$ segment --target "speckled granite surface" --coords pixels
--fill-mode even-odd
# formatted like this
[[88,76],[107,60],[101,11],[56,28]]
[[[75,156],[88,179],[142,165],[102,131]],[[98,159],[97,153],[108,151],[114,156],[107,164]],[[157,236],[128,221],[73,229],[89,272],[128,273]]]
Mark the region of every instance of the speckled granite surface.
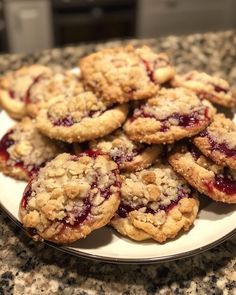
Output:
[[[76,294],[80,295],[93,294],[161,294],[165,295],[178,294],[230,294],[236,294],[236,236],[219,246],[202,254],[184,260],[153,265],[115,265],[91,261],[67,255],[42,244],[36,244],[27,237],[8,219],[4,213],[0,211],[0,295],[5,294]],[[154,40],[131,41],[135,44],[147,44],[159,51],[167,51],[171,56],[173,61],[177,66],[178,73],[193,69],[204,70],[210,73],[225,77],[236,86],[236,32],[223,32],[214,34],[196,35],[185,37],[171,37]],[[26,56],[14,55],[8,55],[0,56],[0,73],[17,68],[24,64],[38,62],[55,66],[74,67],[80,57],[105,45],[96,45],[90,44],[77,47],[68,47],[64,49],[54,49]],[[106,44],[106,46],[114,46],[123,43],[119,41]]]

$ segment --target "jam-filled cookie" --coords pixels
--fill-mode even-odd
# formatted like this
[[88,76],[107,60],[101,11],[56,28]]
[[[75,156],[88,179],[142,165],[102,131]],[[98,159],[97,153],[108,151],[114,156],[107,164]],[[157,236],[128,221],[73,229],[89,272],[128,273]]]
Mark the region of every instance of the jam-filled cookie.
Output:
[[124,171],[131,171],[140,170],[149,166],[154,163],[154,162],[161,152],[161,147],[156,145],[149,146],[149,145],[137,143],[130,140],[124,133],[120,128],[116,132],[101,139],[92,141],[89,143],[90,149],[96,149],[109,154],[112,159],[118,164],[120,169]]
[[122,175],[121,196],[121,202],[115,216],[111,221],[111,225],[123,235],[127,236],[135,240],[144,240],[150,238],[162,243],[168,239],[173,238],[182,230],[188,231],[196,218],[198,212],[199,204],[192,190],[185,181],[185,180],[176,174],[169,165],[160,164],[141,171]]
[[194,144],[201,150],[201,152],[218,164],[224,166],[228,166],[233,169],[236,169],[236,127],[235,123],[231,120],[227,118],[222,114],[216,114],[214,118],[213,122],[209,125],[207,129],[201,132],[198,136],[193,139]]
[[76,142],[82,142],[102,137],[110,133],[120,127],[127,117],[128,109],[128,105],[113,105],[112,103],[99,100],[92,92],[85,92],[66,98],[63,95],[54,100],[47,109],[42,109],[37,118],[37,126],[41,132],[52,138],[61,140],[69,143]]
[[22,121],[18,123],[6,133],[0,141],[0,170],[7,175],[11,176],[17,179],[28,180],[33,174],[39,170],[39,168],[45,165],[47,161],[51,160],[61,152],[61,150],[56,144],[46,137],[40,133],[39,133],[34,124],[29,118],[25,117]]
[[236,105],[236,92],[231,90],[228,82],[220,78],[211,76],[203,72],[192,71],[184,75],[176,75],[170,83],[175,87],[185,87],[192,90],[197,94],[200,99],[206,99],[216,104],[221,105],[225,107],[232,107]]
[[185,145],[181,145],[173,152],[169,158],[169,162],[172,166],[176,172],[183,176],[190,184],[200,192],[206,195],[216,201],[228,203],[236,203],[236,171],[232,169],[220,166],[216,164],[209,159],[204,156],[194,145],[189,143]]
[[162,88],[155,97],[142,104],[134,110],[133,115],[125,122],[124,129],[127,135],[134,141],[144,142],[149,144],[154,143],[172,143],[183,138],[192,136],[200,132],[210,124],[214,112],[211,108],[203,104],[202,103],[193,92],[183,88],[167,89]]
[[150,48],[146,46],[136,49],[130,45],[124,48],[105,49],[90,55],[82,59],[79,64],[84,82],[97,96],[101,96],[106,100],[122,103],[132,100],[137,100],[150,98],[152,96],[157,92],[159,85],[173,78],[175,72],[173,67],[170,62],[169,57],[165,54],[155,54]]
[[32,86],[27,97],[26,103],[27,113],[32,117],[36,117],[38,114],[41,108],[47,107],[52,100],[52,99],[61,94],[66,95],[64,96],[75,93],[79,93],[83,91],[83,87],[79,76],[71,72],[67,71],[63,72],[62,71],[58,72],[50,73],[43,74],[39,81]]
[[50,69],[46,67],[41,65],[35,64],[35,65],[24,67],[18,70],[9,73],[4,76],[0,79],[0,103],[1,107],[7,111],[10,116],[16,119],[19,119],[25,116],[27,112],[26,109],[26,102],[29,96],[30,91],[33,86],[38,83],[41,77],[46,73],[51,73]]
[[120,181],[118,168],[116,163],[110,160],[109,156],[90,151],[76,156],[65,153],[58,156],[44,167],[39,172],[26,187],[20,206],[20,217],[24,227],[28,230],[30,235],[36,240],[40,240],[45,239],[60,244],[70,243],[85,237],[92,231],[106,225],[113,216],[119,205],[120,201]]

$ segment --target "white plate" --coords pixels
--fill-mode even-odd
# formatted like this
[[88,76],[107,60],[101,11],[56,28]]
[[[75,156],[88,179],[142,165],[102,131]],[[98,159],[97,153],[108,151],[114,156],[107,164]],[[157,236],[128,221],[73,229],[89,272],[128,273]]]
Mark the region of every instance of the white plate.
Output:
[[[201,207],[198,218],[195,222],[194,227],[187,233],[182,234],[176,239],[161,245],[154,242],[134,242],[119,235],[108,227],[95,231],[85,239],[77,242],[69,246],[56,246],[48,242],[48,244],[66,252],[77,255],[110,262],[123,263],[150,263],[178,259],[196,254],[206,250],[222,242],[231,236],[236,233],[235,221],[236,219],[236,205],[227,205],[209,201],[206,197],[201,200]],[[21,181],[17,181],[0,173],[0,181],[1,193],[0,200],[3,210],[7,212],[12,219],[20,225],[18,214],[18,209],[20,202],[26,183]],[[6,133],[7,129],[11,127],[14,123],[5,112],[0,112],[0,138]]]

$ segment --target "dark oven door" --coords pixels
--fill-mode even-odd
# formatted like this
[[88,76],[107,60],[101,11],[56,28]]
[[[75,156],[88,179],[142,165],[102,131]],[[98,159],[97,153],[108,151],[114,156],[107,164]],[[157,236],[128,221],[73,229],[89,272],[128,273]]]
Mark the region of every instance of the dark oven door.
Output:
[[102,0],[98,1],[80,0],[54,0],[52,3],[52,7],[54,23],[55,41],[57,46],[64,45],[70,43],[74,43],[86,41],[95,41],[121,37],[133,37],[135,34],[136,10],[136,1],[132,0]]

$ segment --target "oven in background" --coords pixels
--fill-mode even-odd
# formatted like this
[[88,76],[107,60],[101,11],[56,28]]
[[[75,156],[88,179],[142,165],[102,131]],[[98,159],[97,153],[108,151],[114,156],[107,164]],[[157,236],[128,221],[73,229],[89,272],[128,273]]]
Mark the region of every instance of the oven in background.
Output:
[[52,14],[53,18],[54,40],[56,46],[62,46],[68,44],[82,42],[97,41],[115,38],[126,38],[135,36],[137,0],[96,0],[92,1],[86,0],[52,0]]

